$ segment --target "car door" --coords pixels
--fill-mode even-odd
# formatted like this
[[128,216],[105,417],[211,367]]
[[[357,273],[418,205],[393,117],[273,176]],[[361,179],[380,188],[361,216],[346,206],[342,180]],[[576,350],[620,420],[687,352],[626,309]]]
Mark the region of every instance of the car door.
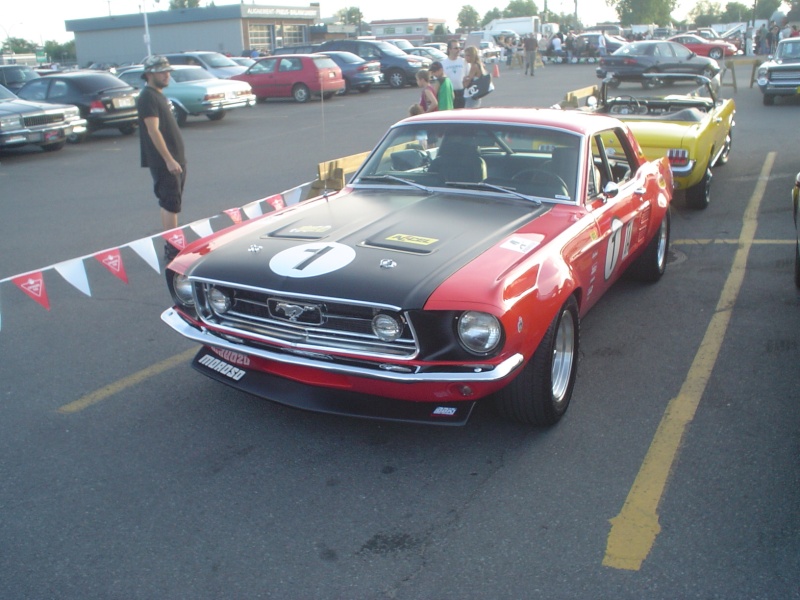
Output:
[[282,97],[287,97],[292,95],[292,90],[295,84],[303,81],[303,70],[302,59],[298,57],[285,57],[279,57],[277,69],[274,78],[276,95]]
[[685,73],[698,74],[702,73],[705,65],[701,64],[703,59],[698,60],[697,54],[685,47],[679,44],[673,44],[676,58],[676,64],[674,72]]
[[245,74],[244,79],[250,84],[254,94],[259,98],[276,97],[277,83],[275,77],[275,69],[278,61],[278,57],[269,57],[257,61]]
[[651,207],[645,194],[646,174],[637,170],[638,162],[624,132],[619,129],[610,129],[593,135],[589,141],[591,156],[587,189],[587,205],[595,220],[597,231],[593,252],[598,261],[593,265],[594,271],[589,301],[600,297],[619,277],[631,262],[631,257],[644,242],[644,236],[640,233],[645,230],[650,217]]
[[674,52],[674,47],[680,45],[669,42],[660,42],[655,44],[653,49],[657,67],[660,72],[669,73],[676,73],[677,59]]

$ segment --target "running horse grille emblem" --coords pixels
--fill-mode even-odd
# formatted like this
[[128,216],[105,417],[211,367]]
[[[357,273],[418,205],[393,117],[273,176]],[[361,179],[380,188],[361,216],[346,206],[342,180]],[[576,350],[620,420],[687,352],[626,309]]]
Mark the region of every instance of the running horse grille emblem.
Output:
[[269,310],[272,316],[276,318],[289,321],[293,323],[314,324],[318,325],[322,323],[322,314],[321,309],[318,305],[308,304],[299,304],[276,299],[269,299]]

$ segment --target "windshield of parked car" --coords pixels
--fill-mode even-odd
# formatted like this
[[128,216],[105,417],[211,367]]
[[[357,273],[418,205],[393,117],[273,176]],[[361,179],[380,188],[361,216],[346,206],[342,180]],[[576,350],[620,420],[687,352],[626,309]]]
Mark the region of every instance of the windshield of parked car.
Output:
[[800,37],[797,41],[783,42],[778,45],[778,50],[777,57],[781,59],[796,59],[800,58]]
[[233,60],[221,54],[215,53],[208,53],[206,54],[202,54],[203,61],[211,68],[234,67],[238,66]]
[[185,82],[218,79],[201,67],[191,67],[193,68],[181,69],[176,69],[171,72],[171,79],[176,82]]
[[17,96],[2,86],[0,86],[0,100],[13,100],[17,99]]
[[558,201],[576,201],[582,136],[558,129],[508,124],[408,122],[392,129],[357,174],[353,184],[388,185],[415,184],[429,188],[471,189],[496,194],[505,188],[509,194],[523,195],[538,199]]
[[384,54],[403,57],[408,56],[407,53],[402,50],[396,46],[387,42],[375,42],[376,47],[380,49]]

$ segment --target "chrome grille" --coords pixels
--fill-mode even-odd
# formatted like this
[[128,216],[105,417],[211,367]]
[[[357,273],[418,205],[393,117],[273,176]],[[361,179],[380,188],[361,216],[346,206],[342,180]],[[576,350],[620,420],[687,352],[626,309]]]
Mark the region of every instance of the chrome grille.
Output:
[[[289,295],[269,290],[254,290],[225,283],[194,281],[194,294],[199,316],[209,326],[235,336],[255,337],[261,342],[282,344],[309,351],[348,353],[379,358],[410,359],[417,355],[418,347],[413,330],[406,317],[385,306],[355,303],[346,300]],[[372,331],[372,318],[382,312],[392,313],[404,321],[404,329],[399,339],[389,342],[379,339]],[[209,300],[209,291],[215,287],[231,299],[231,307],[225,312],[216,311]]]
[[56,123],[60,123],[64,121],[64,117],[63,113],[48,113],[46,114],[42,114],[30,116],[25,116],[23,122],[26,127],[33,127],[47,125]]
[[789,70],[770,71],[770,81],[796,81],[800,79],[800,69],[788,71]]

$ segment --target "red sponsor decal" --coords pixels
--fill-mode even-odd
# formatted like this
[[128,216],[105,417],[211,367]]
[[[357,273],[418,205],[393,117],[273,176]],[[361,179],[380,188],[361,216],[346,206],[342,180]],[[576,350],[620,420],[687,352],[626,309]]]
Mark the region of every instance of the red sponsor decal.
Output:
[[181,251],[186,247],[186,239],[183,230],[179,229],[171,231],[162,234],[162,237],[169,243],[176,248]]
[[110,271],[114,275],[127,284],[128,280],[120,253],[119,249],[115,248],[94,255],[94,257]]
[[232,208],[224,210],[224,211],[232,220],[236,225],[242,222],[242,214],[240,208]]
[[49,300],[48,299],[42,273],[38,272],[15,277],[11,280],[26,294],[46,309],[50,310]]

